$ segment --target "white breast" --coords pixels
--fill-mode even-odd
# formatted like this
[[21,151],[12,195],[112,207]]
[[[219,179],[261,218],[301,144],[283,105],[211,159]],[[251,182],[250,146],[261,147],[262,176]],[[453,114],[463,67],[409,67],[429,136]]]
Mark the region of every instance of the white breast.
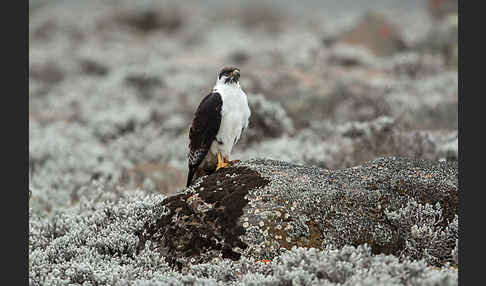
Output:
[[233,146],[239,139],[243,129],[248,127],[248,123],[251,113],[248,104],[246,94],[241,89],[239,85],[223,85],[214,87],[221,95],[223,102],[221,112],[222,118],[220,128],[216,137],[218,141],[222,142],[224,144],[213,143],[211,150],[217,152],[221,152],[223,156],[229,159]]

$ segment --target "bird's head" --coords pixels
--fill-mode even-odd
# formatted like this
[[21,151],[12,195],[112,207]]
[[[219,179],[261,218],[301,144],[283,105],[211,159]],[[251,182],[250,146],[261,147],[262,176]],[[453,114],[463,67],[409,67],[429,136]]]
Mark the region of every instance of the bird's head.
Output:
[[238,84],[239,82],[240,75],[240,71],[238,68],[232,67],[224,67],[221,71],[218,76],[217,81],[226,84],[234,84],[232,83]]

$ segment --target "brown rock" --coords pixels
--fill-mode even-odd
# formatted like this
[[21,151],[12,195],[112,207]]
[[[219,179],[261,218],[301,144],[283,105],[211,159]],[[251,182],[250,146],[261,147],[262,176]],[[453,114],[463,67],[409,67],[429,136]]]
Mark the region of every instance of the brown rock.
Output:
[[383,14],[374,12],[368,12],[357,24],[354,28],[338,37],[337,41],[353,45],[362,46],[368,48],[377,56],[389,56],[405,49],[405,45],[400,33],[398,27],[385,17]]
[[174,265],[181,267],[189,262],[198,263],[207,262],[216,257],[238,260],[241,255],[258,259],[274,259],[282,248],[290,249],[294,246],[320,248],[328,246],[360,245],[366,243],[371,246],[372,252],[399,255],[406,245],[405,238],[412,230],[400,221],[390,222],[387,212],[402,210],[411,200],[422,204],[441,205],[443,221],[438,224],[429,225],[437,232],[455,217],[458,203],[457,162],[441,162],[390,157],[375,160],[353,168],[333,171],[271,160],[253,160],[239,163],[233,167],[223,168],[208,176],[201,178],[185,191],[165,199],[159,206],[163,209],[162,214],[157,220],[147,224],[139,235],[140,243],[137,249],[144,249],[146,241],[152,241],[157,249]]
[[432,17],[436,19],[440,19],[446,16],[451,13],[456,13],[457,15],[458,9],[458,1],[456,0],[428,0],[427,3],[427,8],[429,13]]

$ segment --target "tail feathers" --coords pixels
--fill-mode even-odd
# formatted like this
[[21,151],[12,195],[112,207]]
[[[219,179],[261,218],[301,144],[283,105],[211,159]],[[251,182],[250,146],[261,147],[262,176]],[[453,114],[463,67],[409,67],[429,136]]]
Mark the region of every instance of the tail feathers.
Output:
[[190,166],[189,171],[187,179],[186,187],[189,187],[191,185],[193,177],[195,173],[196,168],[195,167],[191,167]]

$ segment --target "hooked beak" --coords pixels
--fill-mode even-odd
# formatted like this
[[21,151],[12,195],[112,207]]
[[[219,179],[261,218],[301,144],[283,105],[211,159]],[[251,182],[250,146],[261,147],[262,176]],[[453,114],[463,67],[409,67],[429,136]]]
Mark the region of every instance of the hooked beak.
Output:
[[236,68],[231,72],[231,73],[226,75],[227,77],[224,82],[224,83],[228,84],[229,83],[238,83],[240,76],[240,70]]

